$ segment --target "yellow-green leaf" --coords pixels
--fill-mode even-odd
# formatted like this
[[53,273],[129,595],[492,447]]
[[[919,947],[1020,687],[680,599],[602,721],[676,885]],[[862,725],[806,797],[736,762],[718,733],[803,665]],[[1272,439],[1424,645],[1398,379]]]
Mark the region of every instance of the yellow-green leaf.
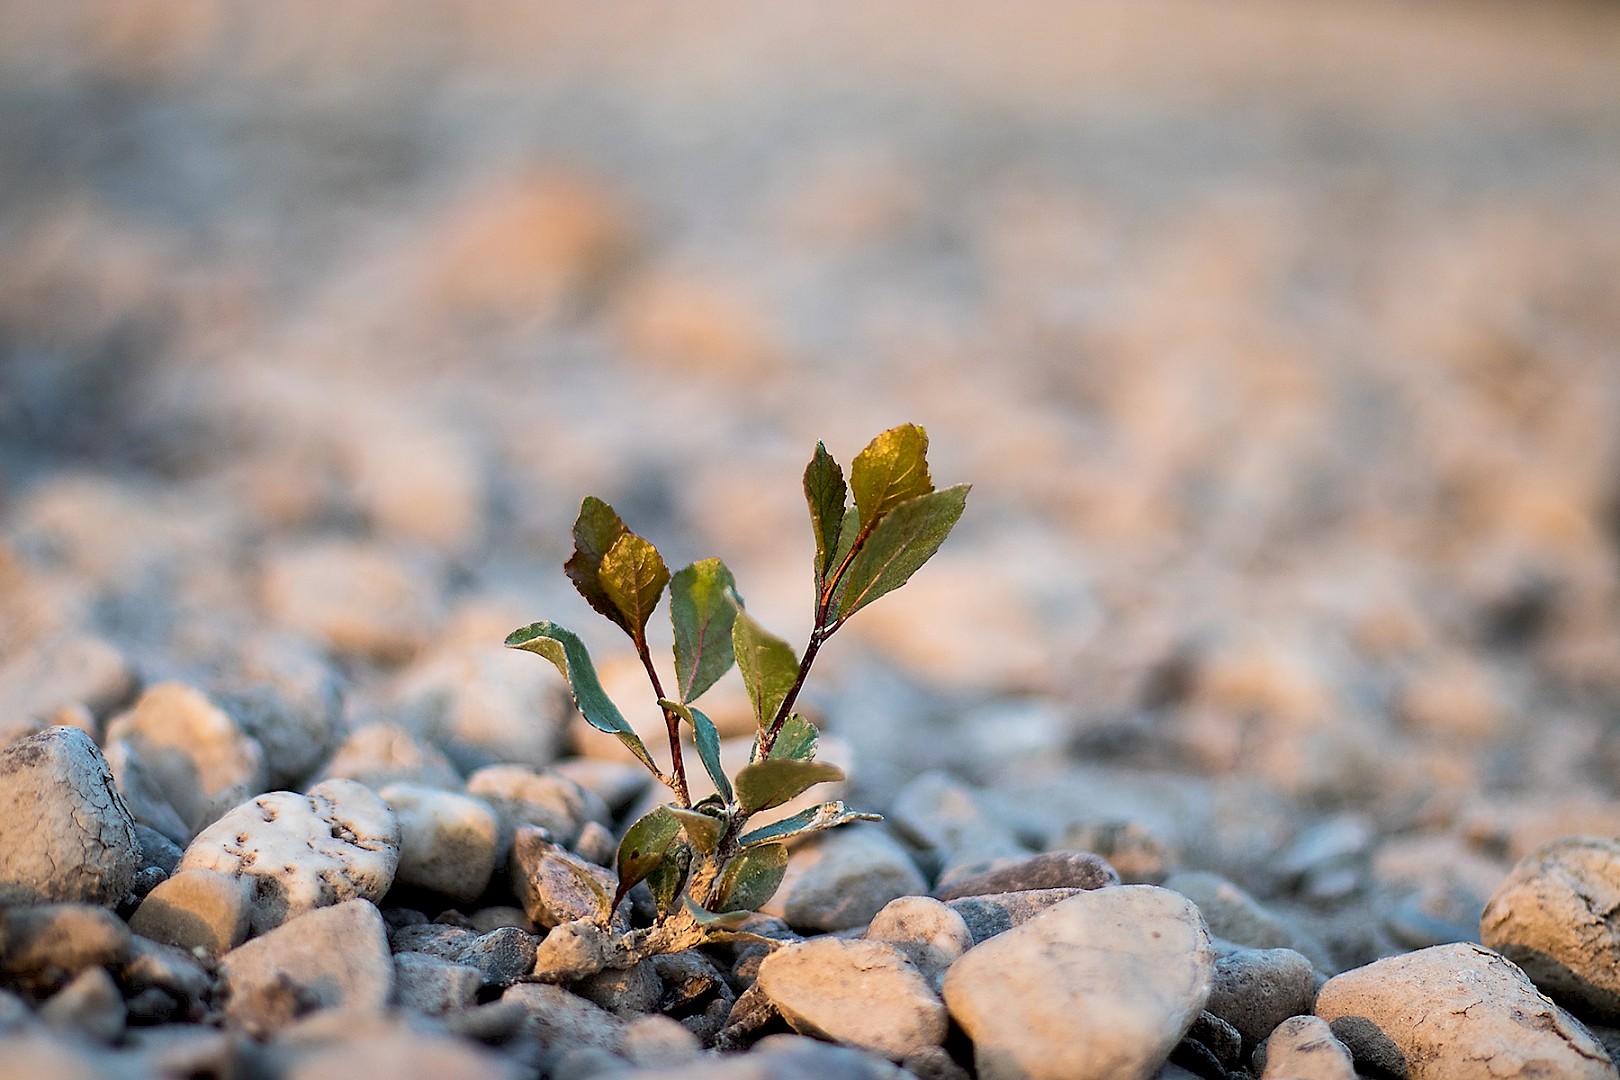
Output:
[[604,557],[618,539],[629,531],[610,505],[594,496],[584,498],[573,529],[575,549],[563,568],[577,590],[594,609],[619,625],[624,626],[622,615],[600,581],[600,566]]
[[679,820],[692,846],[702,853],[711,853],[718,847],[725,825],[720,819],[697,811],[674,806],[670,806],[667,810]]
[[786,642],[763,629],[738,603],[732,632],[735,657],[758,722],[763,727],[770,723],[798,677],[799,660]]
[[681,832],[681,822],[665,807],[660,805],[632,824],[623,837],[617,852],[618,889],[612,906],[616,909],[619,901],[634,885],[648,877],[665,859]]
[[933,490],[926,458],[928,439],[923,428],[915,424],[904,424],[884,432],[872,440],[852,461],[850,480],[861,529],[870,528],[876,520],[899,504]]
[[784,758],[770,758],[748,765],[738,772],[734,783],[738,805],[746,814],[782,805],[818,783],[842,780],[845,774],[834,765],[825,762],[803,761]]
[[715,910],[720,913],[738,911],[753,912],[770,900],[783,880],[789,857],[786,847],[779,843],[767,843],[745,849],[726,864],[717,883]]
[[598,574],[601,587],[621,615],[620,623],[639,644],[643,639],[646,624],[670,580],[670,574],[655,545],[634,533],[625,531],[600,560]]
[[840,618],[846,618],[874,600],[903,585],[915,571],[934,555],[962,514],[970,485],[963,484],[918,496],[893,508],[878,524],[852,561],[843,581],[838,608]]
[[688,895],[685,899],[686,909],[700,925],[710,930],[733,930],[744,924],[753,913],[749,910],[741,910],[718,913],[706,909],[699,905]]
[[692,857],[691,847],[684,841],[677,841],[671,846],[664,859],[651,871],[646,880],[659,915],[667,917],[674,909],[686,881]]
[[737,608],[726,594],[736,586],[733,576],[720,560],[711,558],[694,563],[675,574],[671,584],[671,617],[674,633],[674,655],[677,681],[681,701],[689,702],[699,697],[732,666],[734,659],[732,632]]
[[819,740],[819,733],[816,727],[798,713],[789,716],[779,731],[768,755],[769,759],[783,758],[804,761],[813,761]]

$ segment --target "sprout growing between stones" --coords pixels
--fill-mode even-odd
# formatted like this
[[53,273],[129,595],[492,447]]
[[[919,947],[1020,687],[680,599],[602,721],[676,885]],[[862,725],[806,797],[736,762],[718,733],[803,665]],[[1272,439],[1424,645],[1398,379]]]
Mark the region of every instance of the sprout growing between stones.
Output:
[[[605,900],[597,923],[605,929],[630,889],[646,881],[657,908],[657,922],[622,938],[616,948],[618,962],[729,937],[777,891],[787,866],[787,842],[803,835],[876,816],[830,801],[750,831],[750,817],[788,802],[818,784],[844,778],[837,766],[816,759],[818,729],[794,709],[819,650],[859,610],[902,585],[937,551],[963,512],[969,484],[935,490],[926,460],[927,434],[919,425],[905,424],[882,433],[854,458],[848,476],[820,443],[802,477],[814,538],[815,622],[801,655],[748,614],[731,573],[719,559],[704,559],[671,574],[655,546],[629,529],[609,504],[586,497],[573,528],[575,549],[564,570],[587,603],[629,635],[665,720],[671,765],[667,774],[603,690],[584,644],[573,632],[546,620],[513,631],[504,644],[550,659],[567,681],[577,708],[592,727],[617,737],[674,797],[628,827],[617,852],[618,889]],[[693,703],[735,664],[758,722],[749,763],[729,778],[722,768],[716,725]],[[668,695],[650,655],[645,628],[667,589],[674,635],[675,694]],[[699,761],[717,792],[693,803],[681,738],[682,724],[690,730]]]

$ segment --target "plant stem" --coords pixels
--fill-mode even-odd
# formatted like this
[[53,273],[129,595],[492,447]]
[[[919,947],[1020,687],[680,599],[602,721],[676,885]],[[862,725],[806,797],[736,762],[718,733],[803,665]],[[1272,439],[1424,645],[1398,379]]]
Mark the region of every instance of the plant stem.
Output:
[[[672,761],[673,778],[660,777],[673,791],[680,806],[688,809],[691,805],[683,753],[680,742],[679,718],[672,710],[661,707],[667,731]],[[634,638],[637,653],[647,673],[658,700],[664,700],[665,696],[644,636],[638,634]]]

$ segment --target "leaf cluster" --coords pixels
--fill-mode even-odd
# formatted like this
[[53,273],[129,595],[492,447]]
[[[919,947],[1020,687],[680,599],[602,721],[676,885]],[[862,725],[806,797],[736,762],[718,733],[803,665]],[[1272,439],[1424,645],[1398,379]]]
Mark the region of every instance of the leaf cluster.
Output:
[[[968,484],[935,490],[927,464],[927,435],[919,425],[905,424],[878,435],[852,461],[848,475],[819,442],[802,478],[814,539],[815,626],[801,655],[748,614],[732,574],[719,559],[702,559],[671,574],[655,545],[630,530],[611,506],[596,497],[585,498],[573,528],[574,550],[564,570],[585,601],[629,635],[664,717],[672,767],[667,775],[601,686],[590,657],[578,635],[550,621],[532,623],[509,634],[505,645],[544,656],[564,675],[578,710],[592,727],[618,738],[675,796],[628,827],[617,854],[618,888],[601,915],[605,924],[631,887],[646,881],[662,922],[683,920],[702,933],[728,933],[773,896],[786,870],[788,841],[804,835],[874,816],[830,800],[763,827],[747,829],[751,816],[786,804],[818,784],[844,778],[837,766],[816,759],[818,732],[794,707],[819,648],[859,610],[904,584],[938,549],[963,512]],[[758,723],[750,761],[732,777],[722,769],[717,729],[694,702],[735,665]],[[668,696],[648,650],[646,627],[667,590],[670,602],[676,694]],[[717,793],[694,804],[689,793],[682,739],[683,726]]]

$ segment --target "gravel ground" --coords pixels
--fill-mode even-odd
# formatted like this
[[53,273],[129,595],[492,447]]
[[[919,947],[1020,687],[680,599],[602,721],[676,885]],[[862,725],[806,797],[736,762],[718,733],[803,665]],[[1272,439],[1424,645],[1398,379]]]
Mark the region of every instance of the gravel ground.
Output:
[[[1310,1057],[1313,1009],[1364,1070],[1467,1076],[1453,1054],[1532,1041],[1503,1031],[1384,1029],[1369,1045],[1343,1019],[1384,1015],[1357,995],[1467,973],[1506,1014],[1553,1010],[1538,1029],[1606,1077],[1581,1038],[1618,1022],[1620,931],[1602,900],[1620,887],[1620,33],[1610,4],[818,4],[239,3],[179,0],[50,5],[0,2],[0,736],[6,882],[5,932],[0,1024],[42,1075],[125,1067],[135,1076],[251,1066],[276,1076],[333,1075],[347,1060],[573,1077],[634,1068],[728,1076],[881,1075],[885,1057],[920,1075],[1350,1076]],[[652,996],[600,976],[511,984],[496,968],[560,962],[561,941],[505,881],[526,824],[591,860],[638,797],[612,741],[584,730],[547,666],[498,648],[508,629],[544,617],[579,630],[634,724],[660,728],[629,652],[561,574],[580,498],[601,495],[676,565],[722,556],[759,619],[791,640],[809,631],[811,543],[798,478],[818,438],[845,463],[876,432],[908,420],[928,427],[935,480],[974,483],[967,513],[938,558],[829,645],[806,694],[856,803],[888,815],[797,851],[772,924],[809,940],[768,967],[646,972]],[[1029,1062],[997,1051],[995,1011],[1021,985],[1054,1000],[1156,971],[1185,994],[1132,1006],[1124,1057]],[[395,856],[391,866],[324,849],[271,897],[210,837],[240,812],[277,817],[298,844],[342,831]],[[992,916],[951,885],[1040,852],[1096,852],[1128,888],[1057,875],[1061,913]],[[1120,971],[1040,968],[1041,940],[1158,925],[1187,948]],[[893,980],[883,1042],[817,1013],[840,963]],[[326,935],[376,943],[376,980],[329,997],[295,985]],[[149,951],[178,931],[143,897],[160,887],[209,919],[199,962]],[[43,971],[18,950],[70,915],[111,943]],[[400,834],[431,820],[485,862],[446,871]],[[24,807],[50,804],[87,854],[68,874]],[[729,675],[711,699],[723,735],[750,730],[742,686]],[[942,898],[884,917],[901,930],[865,929],[890,900],[930,891]],[[1506,1075],[1582,1074],[1528,1049]],[[722,1064],[692,1056],[715,1042],[755,1048]],[[317,1005],[370,1011],[341,1031]],[[1016,888],[1050,894],[1050,859]],[[1045,1021],[1013,1009],[1020,1038]]]

